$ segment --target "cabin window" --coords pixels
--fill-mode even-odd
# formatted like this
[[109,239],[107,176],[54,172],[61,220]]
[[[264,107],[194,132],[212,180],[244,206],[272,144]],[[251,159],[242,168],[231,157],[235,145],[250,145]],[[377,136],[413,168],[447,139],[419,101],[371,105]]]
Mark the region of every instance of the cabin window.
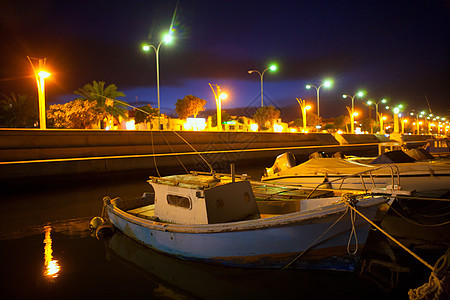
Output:
[[167,196],[167,201],[169,205],[173,205],[179,207],[190,209],[192,208],[191,199],[187,197],[169,194]]

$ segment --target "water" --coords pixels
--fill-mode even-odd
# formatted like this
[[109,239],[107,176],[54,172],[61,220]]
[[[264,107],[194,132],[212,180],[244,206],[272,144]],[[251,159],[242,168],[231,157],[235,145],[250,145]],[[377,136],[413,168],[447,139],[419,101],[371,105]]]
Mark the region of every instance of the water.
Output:
[[[98,299],[135,298],[174,299],[228,299],[232,298],[267,299],[285,298],[306,299],[344,298],[349,299],[407,299],[407,289],[418,287],[427,281],[430,271],[405,254],[403,263],[413,270],[410,274],[400,274],[399,281],[393,289],[388,288],[390,280],[388,273],[383,280],[375,280],[367,274],[298,270],[259,270],[227,268],[183,261],[157,253],[143,247],[122,235],[116,234],[108,241],[99,240],[91,236],[88,226],[91,218],[101,214],[102,198],[107,195],[113,197],[120,196],[124,198],[137,197],[149,189],[144,176],[119,176],[119,180],[109,181],[87,179],[73,183],[54,186],[50,183],[32,191],[22,188],[4,196],[1,202],[0,221],[0,260],[1,268],[0,295],[2,299],[62,299],[94,298]],[[258,176],[262,168],[251,168],[247,173]]]

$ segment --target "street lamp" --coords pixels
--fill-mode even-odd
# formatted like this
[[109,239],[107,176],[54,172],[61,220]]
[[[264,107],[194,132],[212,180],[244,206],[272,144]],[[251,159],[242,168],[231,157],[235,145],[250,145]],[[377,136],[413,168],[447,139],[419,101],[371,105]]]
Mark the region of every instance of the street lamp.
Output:
[[[45,78],[47,78],[51,75],[49,72],[45,71],[46,59],[32,58],[28,56],[27,57],[32,67],[36,80],[38,92],[39,114],[39,119],[40,129],[46,129],[46,123],[45,102]],[[38,70],[36,69],[32,60],[38,60],[39,64]]]
[[325,80],[322,84],[317,87],[314,85],[306,85],[306,88],[309,89],[312,87],[316,89],[317,95],[317,112],[318,120],[320,120],[319,102],[319,92],[321,87],[324,86],[327,88],[331,87],[333,83],[331,80]]
[[297,98],[296,99],[300,106],[302,114],[303,124],[303,132],[307,132],[306,127],[307,127],[306,116],[306,111],[312,108],[310,107],[312,106],[306,104],[305,100],[304,100]]
[[248,73],[250,74],[255,72],[259,74],[260,75],[261,85],[261,107],[263,107],[263,79],[264,73],[268,70],[274,71],[277,70],[277,66],[273,64],[274,65],[272,65],[265,69],[262,73],[257,70],[249,70]]
[[[216,85],[218,84],[213,84],[209,83],[210,86],[214,94],[215,99],[216,103],[217,113],[217,130],[220,131],[222,130],[221,111],[221,101],[226,99],[228,96],[226,93],[222,92],[221,91],[220,86]],[[215,86],[216,90],[214,88]]]
[[159,72],[159,54],[160,46],[161,46],[163,42],[167,44],[171,43],[173,39],[173,35],[171,33],[167,33],[169,34],[166,34],[156,48],[155,46],[150,44],[146,44],[142,46],[143,51],[147,52],[150,51],[150,48],[153,48],[155,52],[156,60],[156,65],[157,85],[157,94],[158,114],[158,130],[161,130],[160,125],[161,112],[160,107],[160,93]]
[[358,93],[352,96],[343,94],[345,95],[341,96],[344,98],[351,98],[352,102],[351,112],[350,110],[349,113],[351,117],[352,122],[351,125],[351,132],[353,135],[354,131],[354,100],[356,96],[360,97],[364,96],[364,92],[360,91]]
[[379,103],[383,103],[383,104],[387,103],[387,100],[385,99],[383,99],[377,102],[375,102],[371,100],[367,101],[367,104],[370,105],[374,104],[376,108],[376,121],[380,120],[379,119],[378,108]]

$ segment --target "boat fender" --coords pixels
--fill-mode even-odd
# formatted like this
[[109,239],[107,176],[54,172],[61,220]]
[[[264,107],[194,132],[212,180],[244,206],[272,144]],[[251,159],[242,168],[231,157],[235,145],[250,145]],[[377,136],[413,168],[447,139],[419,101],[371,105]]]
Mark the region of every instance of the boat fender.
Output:
[[95,217],[90,221],[89,228],[92,231],[98,230],[96,229],[105,221],[100,217]]
[[98,240],[103,239],[111,237],[114,232],[114,228],[112,224],[108,222],[104,222],[97,228],[96,232],[96,236]]

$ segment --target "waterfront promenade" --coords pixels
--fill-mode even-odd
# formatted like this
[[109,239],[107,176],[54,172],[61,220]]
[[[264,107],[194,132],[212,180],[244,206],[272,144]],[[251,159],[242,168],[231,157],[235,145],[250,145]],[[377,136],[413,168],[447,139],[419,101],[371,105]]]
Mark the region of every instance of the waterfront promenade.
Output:
[[[375,135],[358,135],[344,134],[336,137],[327,133],[283,133],[261,132],[210,132],[174,131],[124,131],[86,130],[12,130],[2,129],[0,133],[0,183],[6,184],[26,179],[70,178],[76,176],[104,175],[121,172],[149,172],[155,169],[155,163],[160,170],[171,170],[183,164],[188,169],[206,170],[210,169],[198,153],[217,171],[222,172],[226,171],[230,163],[245,165],[263,164],[270,166],[277,155],[289,151],[295,155],[299,161],[316,151],[323,151],[328,153],[341,152],[345,154],[376,156],[379,142],[388,140],[385,136]],[[427,136],[409,136],[409,140],[425,141]]]

